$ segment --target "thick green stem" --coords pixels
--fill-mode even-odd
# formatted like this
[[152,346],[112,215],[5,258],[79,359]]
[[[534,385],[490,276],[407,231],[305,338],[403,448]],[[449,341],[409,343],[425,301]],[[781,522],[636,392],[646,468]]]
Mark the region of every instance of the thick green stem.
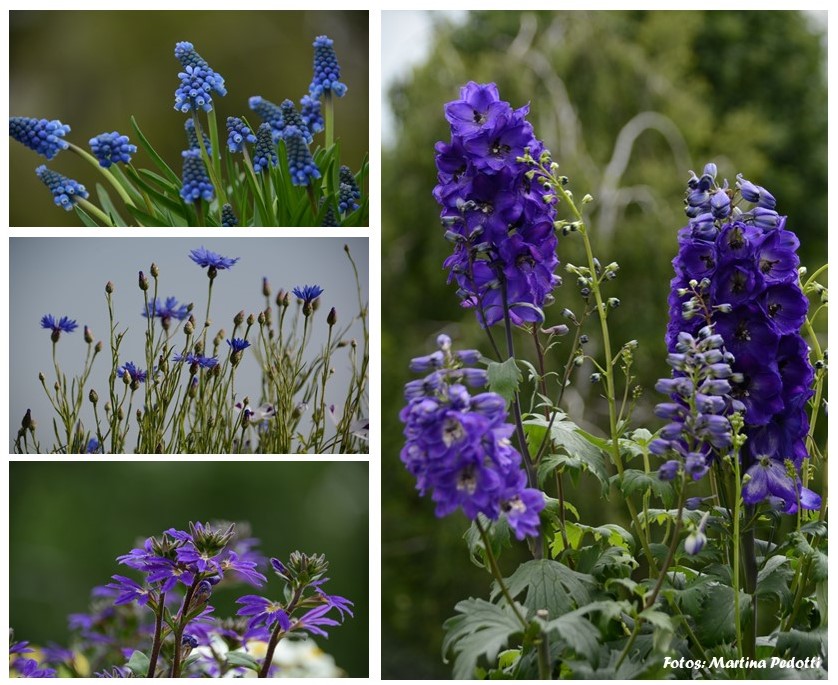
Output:
[[90,202],[82,198],[76,198],[75,202],[80,206],[88,213],[93,215],[98,219],[106,226],[113,227],[114,225],[110,218],[100,209]]
[[325,127],[325,146],[327,150],[333,145],[334,139],[334,102],[330,91],[326,91],[324,97],[325,111],[324,115]]

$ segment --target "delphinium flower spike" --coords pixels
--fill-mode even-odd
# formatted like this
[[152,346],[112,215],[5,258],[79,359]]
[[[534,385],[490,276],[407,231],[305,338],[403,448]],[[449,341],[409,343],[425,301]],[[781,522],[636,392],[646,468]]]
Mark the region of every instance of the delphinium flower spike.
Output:
[[193,150],[182,151],[183,161],[183,185],[180,192],[182,199],[189,204],[201,200],[212,201],[216,195],[209,177],[200,150]]
[[253,155],[253,167],[255,172],[258,173],[271,167],[279,165],[271,125],[267,123],[262,123],[257,131],[257,140]]
[[320,178],[321,174],[311,155],[304,132],[294,126],[285,128],[283,135],[285,142],[292,184],[298,186],[308,186],[312,180]]
[[500,100],[496,85],[470,82],[460,90],[460,99],[447,104],[444,111],[452,132],[450,143],[440,142],[436,144],[438,179],[433,195],[442,208],[441,219],[455,252],[443,262],[449,273],[449,282],[456,282],[462,306],[475,309],[481,325],[488,326],[503,320],[507,312],[513,324],[544,321],[543,308],[553,301],[552,291],[561,281],[554,273],[557,266],[554,197],[545,196],[528,177],[535,161],[549,166],[549,153],[535,136],[531,125],[526,120],[528,105],[514,110],[508,102]]
[[49,160],[53,159],[60,151],[68,149],[69,145],[63,138],[71,130],[69,125],[62,124],[59,120],[50,120],[25,117],[10,117],[10,136],[27,147]]
[[79,199],[86,199],[89,195],[84,186],[73,180],[49,169],[43,164],[36,169],[36,174],[41,181],[46,185],[53,194],[54,202],[57,206],[61,207],[67,211],[71,211],[76,203]]
[[725,181],[718,185],[716,164],[707,164],[701,176],[691,172],[686,195],[688,223],[678,234],[679,252],[673,262],[675,270],[669,302],[670,316],[666,339],[669,350],[674,350],[681,332],[693,333],[710,322],[735,360],[731,365],[735,375],[730,394],[744,405],[744,434],[747,438],[740,453],[746,481],[741,494],[749,506],[767,500],[786,513],[796,512],[799,506],[810,509],[820,507],[820,497],[802,486],[798,473],[807,454],[806,439],[810,425],[805,407],[812,394],[813,373],[806,344],[800,333],[809,304],[800,287],[797,273],[799,240],[786,226],[786,218],[776,212],[776,200],[770,192],[738,176],[735,189]]
[[137,152],[137,147],[129,142],[129,138],[115,131],[110,133],[102,133],[95,137],[90,139],[89,143],[93,153],[103,168],[108,168],[113,164],[121,162],[127,164],[131,162],[131,156]]
[[424,378],[410,382],[404,387],[407,404],[401,412],[406,442],[401,454],[402,463],[417,480],[416,486],[421,494],[431,493],[438,517],[446,516],[459,508],[473,521],[480,513],[493,521],[504,515],[518,539],[538,535],[539,513],[545,506],[543,492],[528,487],[521,456],[509,440],[515,426],[506,422],[507,413],[505,400],[493,391],[472,395],[467,387],[480,388],[488,383],[487,371],[472,367],[481,357],[476,350],[452,351],[450,337],[441,334],[437,341],[439,349],[430,355],[413,359],[410,366],[412,371],[428,373]]

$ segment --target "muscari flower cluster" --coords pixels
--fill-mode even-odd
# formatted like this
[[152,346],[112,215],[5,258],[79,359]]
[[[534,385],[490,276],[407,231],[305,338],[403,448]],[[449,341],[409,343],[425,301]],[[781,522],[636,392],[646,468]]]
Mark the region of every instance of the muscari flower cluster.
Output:
[[102,167],[107,168],[113,164],[121,162],[126,164],[131,162],[131,155],[137,153],[137,147],[129,142],[129,138],[115,131],[110,133],[102,133],[95,137],[90,139],[89,143],[92,151]]
[[181,82],[175,93],[175,109],[184,113],[201,110],[208,112],[212,110],[212,93],[225,97],[227,92],[224,83],[224,79],[212,69],[204,59],[195,51],[192,43],[183,41],[176,44],[175,49],[175,56],[181,63],[185,70],[177,75]]
[[252,144],[256,143],[256,137],[247,125],[243,122],[241,118],[232,116],[227,118],[226,122],[228,134],[228,148],[230,152],[242,152],[245,142]]
[[222,227],[233,227],[238,226],[239,223],[232,207],[229,203],[222,206],[221,223]]
[[300,186],[308,186],[312,180],[320,178],[321,174],[312,157],[304,132],[294,126],[290,126],[285,129],[284,136],[286,146],[290,177],[293,185]]
[[710,322],[735,360],[731,365],[736,377],[732,383],[731,396],[743,404],[746,441],[740,453],[746,476],[742,495],[746,503],[753,504],[768,500],[786,512],[819,507],[821,498],[801,485],[798,473],[807,454],[806,441],[809,426],[806,405],[811,396],[814,373],[808,358],[808,347],[799,332],[808,311],[808,301],[800,287],[797,273],[799,240],[786,226],[786,218],[777,213],[775,199],[771,193],[739,176],[734,188],[716,182],[717,167],[709,163],[700,177],[693,173],[688,185],[686,205],[689,224],[679,232],[679,252],[673,263],[675,270],[670,297],[670,319],[667,331],[667,345],[672,352],[682,331],[693,334]]
[[655,389],[670,396],[671,401],[658,404],[655,410],[656,415],[669,421],[649,447],[651,453],[670,458],[658,469],[661,480],[672,480],[683,471],[693,480],[699,480],[707,473],[714,458],[728,453],[733,444],[733,431],[727,415],[734,411],[741,411],[745,408],[740,401],[731,398],[732,382],[738,380],[731,368],[733,356],[724,350],[724,341],[720,335],[713,333],[712,326],[705,326],[698,331],[696,338],[688,332],[680,331],[674,351],[667,356],[667,363],[673,368],[674,377],[659,380]]
[[313,43],[314,51],[313,68],[314,74],[309,89],[310,95],[314,98],[318,99],[325,94],[333,94],[338,97],[342,97],[347,91],[347,86],[340,82],[340,69],[334,49],[334,44],[333,40],[324,35],[317,37]]
[[[197,133],[195,129],[195,124],[194,119],[190,118],[185,120],[184,125],[187,141],[188,149],[200,151],[200,144]],[[206,133],[207,132],[202,132],[203,143],[208,155],[212,155],[212,149],[210,139]]]
[[561,281],[554,273],[557,266],[554,198],[544,195],[531,180],[531,160],[549,161],[549,155],[526,119],[529,105],[514,110],[508,102],[500,100],[496,84],[467,83],[460,91],[460,99],[445,104],[445,115],[450,125],[451,141],[436,143],[438,179],[433,195],[442,208],[441,215],[447,238],[454,243],[454,253],[443,262],[450,271],[449,282],[456,281],[462,305],[476,309],[479,322],[490,326],[503,319],[506,311],[515,324],[544,320],[543,307],[552,302],[552,291]]
[[182,152],[183,160],[183,181],[180,196],[186,203],[193,203],[200,200],[212,201],[215,196],[215,191],[207,172],[200,150],[190,149]]
[[58,120],[50,120],[16,116],[10,118],[10,136],[27,147],[49,160],[53,159],[60,151],[68,148],[70,144],[62,138],[71,131],[70,126],[63,124]]
[[358,202],[361,197],[361,193],[351,169],[347,166],[343,165],[340,169],[339,176],[340,183],[339,196],[339,209],[342,214],[350,213],[359,207]]
[[325,123],[321,110],[320,100],[309,95],[304,95],[300,101],[300,115],[305,125],[312,134],[324,131]]
[[84,186],[73,180],[63,175],[48,169],[45,165],[41,165],[36,170],[36,174],[41,181],[46,185],[53,194],[54,202],[57,206],[61,207],[67,211],[71,211],[79,198],[86,199],[89,195]]
[[422,495],[429,491],[436,506],[436,515],[441,518],[460,508],[472,520],[480,514],[496,521],[503,513],[518,539],[538,535],[539,515],[545,504],[541,491],[527,487],[527,478],[521,466],[522,458],[509,439],[515,428],[507,420],[506,400],[492,391],[471,395],[467,387],[480,388],[487,384],[487,371],[473,367],[481,359],[477,350],[452,351],[450,337],[441,334],[437,340],[439,349],[430,355],[413,359],[410,367],[413,372],[430,372],[422,379],[409,382],[405,387],[406,407],[400,412],[406,443],[401,452],[401,460],[417,481],[417,488]]

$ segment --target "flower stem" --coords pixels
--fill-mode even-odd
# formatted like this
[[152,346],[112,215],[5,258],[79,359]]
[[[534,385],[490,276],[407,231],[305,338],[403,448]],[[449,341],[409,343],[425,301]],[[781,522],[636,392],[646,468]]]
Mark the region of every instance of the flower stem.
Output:
[[73,143],[69,143],[69,149],[87,161],[99,171],[118,193],[125,204],[131,206],[135,206],[127,192],[121,185],[111,171],[101,166],[97,159]]
[[158,601],[158,605],[156,613],[155,628],[152,650],[149,659],[149,666],[146,677],[153,678],[155,674],[158,659],[162,643],[161,637],[162,633],[163,614],[165,610],[165,593],[161,592]]
[[333,145],[334,139],[334,102],[330,91],[326,91],[324,96],[325,106],[324,121],[325,119],[325,146],[327,150]]
[[486,557],[489,563],[490,571],[495,579],[504,597],[520,623],[523,631],[527,630],[528,624],[515,603],[512,598],[501,574],[492,550],[491,545],[486,532],[478,516],[474,521],[479,532],[486,552]]

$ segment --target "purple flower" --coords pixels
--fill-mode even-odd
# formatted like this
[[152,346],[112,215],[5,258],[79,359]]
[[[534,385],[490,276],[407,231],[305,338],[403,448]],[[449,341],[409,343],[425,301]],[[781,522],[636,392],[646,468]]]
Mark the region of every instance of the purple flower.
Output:
[[251,345],[247,340],[238,338],[227,339],[227,343],[230,347],[233,354],[234,353],[241,352],[251,346]]
[[100,166],[107,168],[116,163],[121,162],[126,164],[131,162],[131,155],[137,153],[137,147],[129,142],[129,138],[115,131],[110,133],[102,133],[95,137],[90,139],[89,143],[94,156],[98,159]]
[[76,322],[63,315],[57,322],[53,315],[49,314],[43,316],[40,323],[41,327],[52,331],[51,338],[53,342],[57,342],[62,332],[71,333],[79,326]]
[[130,383],[135,384],[144,383],[147,378],[147,372],[140,369],[132,362],[127,362],[117,368],[117,377],[124,378],[126,374],[128,374]]
[[63,124],[58,120],[50,120],[25,117],[10,117],[10,136],[49,160],[53,159],[61,150],[68,149],[69,143],[62,138],[71,131],[70,126]]
[[332,607],[328,605],[321,605],[310,610],[294,622],[293,630],[304,630],[314,635],[319,635],[323,637],[329,637],[323,627],[330,627],[341,625],[338,620],[326,616]]
[[201,246],[202,247],[190,251],[190,259],[203,268],[209,267],[218,270],[222,270],[229,269],[239,261],[239,258],[232,258],[224,257]]
[[324,292],[323,288],[317,285],[306,285],[304,286],[298,286],[293,289],[292,292],[296,297],[304,302],[304,304],[310,304]]
[[252,595],[246,595],[236,600],[236,603],[243,605],[236,614],[249,617],[248,630],[261,626],[269,629],[278,622],[283,631],[288,631],[291,626],[290,618],[280,602],[274,602],[260,596]]
[[240,558],[238,554],[233,551],[229,551],[219,564],[219,568],[222,573],[230,572],[236,575],[239,579],[256,587],[260,587],[267,582],[267,578],[262,574],[257,571],[257,562],[244,558]]
[[41,668],[36,660],[25,658],[19,658],[10,663],[10,670],[16,671],[20,677],[27,678],[52,678],[56,677],[56,670],[47,668]]
[[212,368],[218,364],[218,359],[215,357],[208,357],[191,353],[187,354],[175,353],[172,359],[172,361],[180,363],[184,362],[190,365],[196,365],[201,368]]
[[117,596],[113,603],[116,605],[127,604],[135,601],[141,606],[147,604],[151,598],[149,589],[139,584],[130,578],[120,575],[113,575],[111,578],[117,582],[108,584],[107,587],[117,591]]
[[168,297],[163,301],[157,298],[150,302],[142,315],[147,318],[152,317],[159,317],[166,324],[167,320],[175,319],[181,321],[185,319],[189,316],[189,305],[179,305],[176,297]]

